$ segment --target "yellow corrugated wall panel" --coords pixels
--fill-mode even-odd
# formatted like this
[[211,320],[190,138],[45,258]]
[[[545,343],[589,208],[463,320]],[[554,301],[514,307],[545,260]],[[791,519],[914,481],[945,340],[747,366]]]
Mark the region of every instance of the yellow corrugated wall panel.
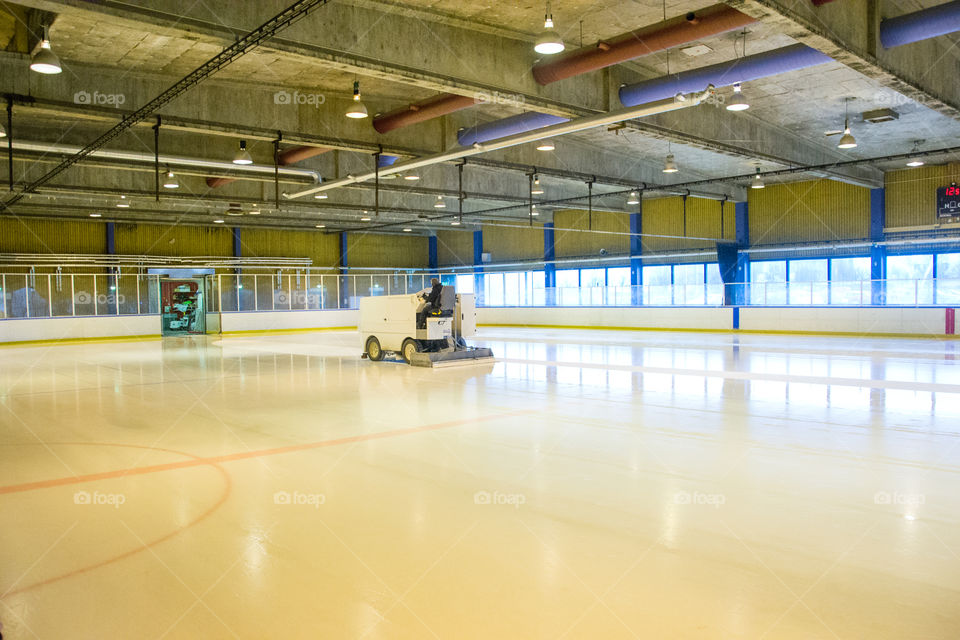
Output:
[[233,252],[232,229],[224,227],[203,227],[179,225],[156,225],[117,223],[115,227],[115,244],[117,254],[136,255],[180,256],[232,256]]
[[408,236],[362,233],[350,233],[348,237],[348,263],[349,267],[424,268],[428,267],[428,238],[424,236]]
[[468,230],[437,231],[438,266],[452,266],[471,265],[473,261],[473,232]]
[[[721,237],[721,207],[719,201],[704,198],[688,197],[686,205],[686,229],[684,229],[684,210],[682,197],[672,197],[643,200],[642,231],[644,235],[642,245],[644,252],[657,252],[677,250],[714,247],[717,239]],[[722,238],[729,240],[735,240],[735,206],[733,202],[728,202],[723,206]]]
[[557,257],[576,257],[597,255],[602,248],[613,254],[625,254],[629,252],[629,240],[630,222],[628,213],[593,212],[592,229],[589,224],[589,215],[587,211],[575,209],[554,211],[555,241],[555,253]]
[[102,254],[106,249],[105,223],[90,221],[48,220],[28,218],[5,217],[0,218],[0,252],[19,253],[57,253]]
[[534,226],[519,227],[515,226],[510,227],[491,225],[483,225],[483,251],[490,253],[492,262],[500,262],[518,260],[532,260],[541,259],[544,254],[543,226],[535,223]]
[[885,174],[885,183],[886,215],[885,226],[890,228],[932,225],[938,222],[936,211],[936,190],[940,187],[948,186],[953,182],[960,182],[960,164],[951,163],[946,165],[932,166],[925,166],[909,169],[892,171]]
[[335,233],[325,233],[317,231],[300,231],[243,229],[241,233],[241,252],[244,257],[273,257],[306,258],[310,259],[314,268],[336,269],[339,265],[339,235]]
[[749,190],[749,227],[751,244],[775,244],[816,241],[830,241],[867,238],[869,234],[870,212],[870,189],[831,180],[817,180],[767,186],[765,189]]

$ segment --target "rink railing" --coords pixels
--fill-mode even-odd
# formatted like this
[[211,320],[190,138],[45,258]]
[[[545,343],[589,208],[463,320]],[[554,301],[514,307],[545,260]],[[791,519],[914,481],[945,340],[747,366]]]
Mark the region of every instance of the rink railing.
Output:
[[[485,274],[439,274],[444,284],[455,284],[459,292],[475,293],[479,307],[551,307],[724,306],[900,306],[905,307],[960,306],[960,279],[943,279],[806,282],[769,282],[730,284],[684,284],[539,288],[528,278],[520,278],[518,284],[492,278],[486,281]],[[357,309],[361,297],[413,293],[429,287],[431,275],[393,274],[285,274],[227,274],[198,276],[206,282],[204,306],[207,312],[252,312],[342,309]],[[31,274],[0,274],[0,318],[66,317],[77,316],[144,315],[160,313],[159,275]]]

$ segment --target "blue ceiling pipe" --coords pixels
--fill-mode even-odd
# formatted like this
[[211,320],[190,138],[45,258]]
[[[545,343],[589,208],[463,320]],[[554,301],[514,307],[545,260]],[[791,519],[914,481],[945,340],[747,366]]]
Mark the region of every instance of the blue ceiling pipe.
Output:
[[397,160],[398,156],[389,155],[381,154],[378,158],[377,163],[377,167],[380,168],[388,167],[394,164]]
[[476,143],[482,143],[487,141],[525,132],[544,127],[569,121],[569,118],[536,112],[526,112],[517,115],[467,128],[461,129],[457,134],[459,144],[463,146],[471,146]]
[[619,94],[621,102],[626,106],[634,106],[672,97],[678,94],[702,91],[711,84],[717,87],[729,86],[739,82],[745,82],[810,67],[832,61],[830,57],[801,43],[787,47],[753,55],[731,61],[653,79],[621,87]]
[[880,25],[880,38],[883,48],[891,48],[955,32],[960,30],[960,0],[956,0],[944,4],[893,18],[883,20]]

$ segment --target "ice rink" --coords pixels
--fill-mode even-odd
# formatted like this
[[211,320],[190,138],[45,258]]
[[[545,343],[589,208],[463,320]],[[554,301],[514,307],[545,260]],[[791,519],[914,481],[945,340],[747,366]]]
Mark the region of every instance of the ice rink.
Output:
[[486,328],[474,343],[492,347],[498,363],[434,370],[361,360],[358,333],[326,332],[0,348],[0,615],[5,640],[88,638],[384,638],[547,638],[960,639],[960,341]]

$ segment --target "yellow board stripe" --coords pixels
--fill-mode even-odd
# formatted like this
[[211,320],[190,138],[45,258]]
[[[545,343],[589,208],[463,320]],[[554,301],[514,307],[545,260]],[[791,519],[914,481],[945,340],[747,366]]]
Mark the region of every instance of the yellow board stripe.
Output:
[[102,342],[133,341],[156,340],[160,340],[161,336],[157,334],[145,334],[143,335],[91,337],[74,338],[48,339],[0,342],[0,347],[36,346],[51,345],[63,345]]

